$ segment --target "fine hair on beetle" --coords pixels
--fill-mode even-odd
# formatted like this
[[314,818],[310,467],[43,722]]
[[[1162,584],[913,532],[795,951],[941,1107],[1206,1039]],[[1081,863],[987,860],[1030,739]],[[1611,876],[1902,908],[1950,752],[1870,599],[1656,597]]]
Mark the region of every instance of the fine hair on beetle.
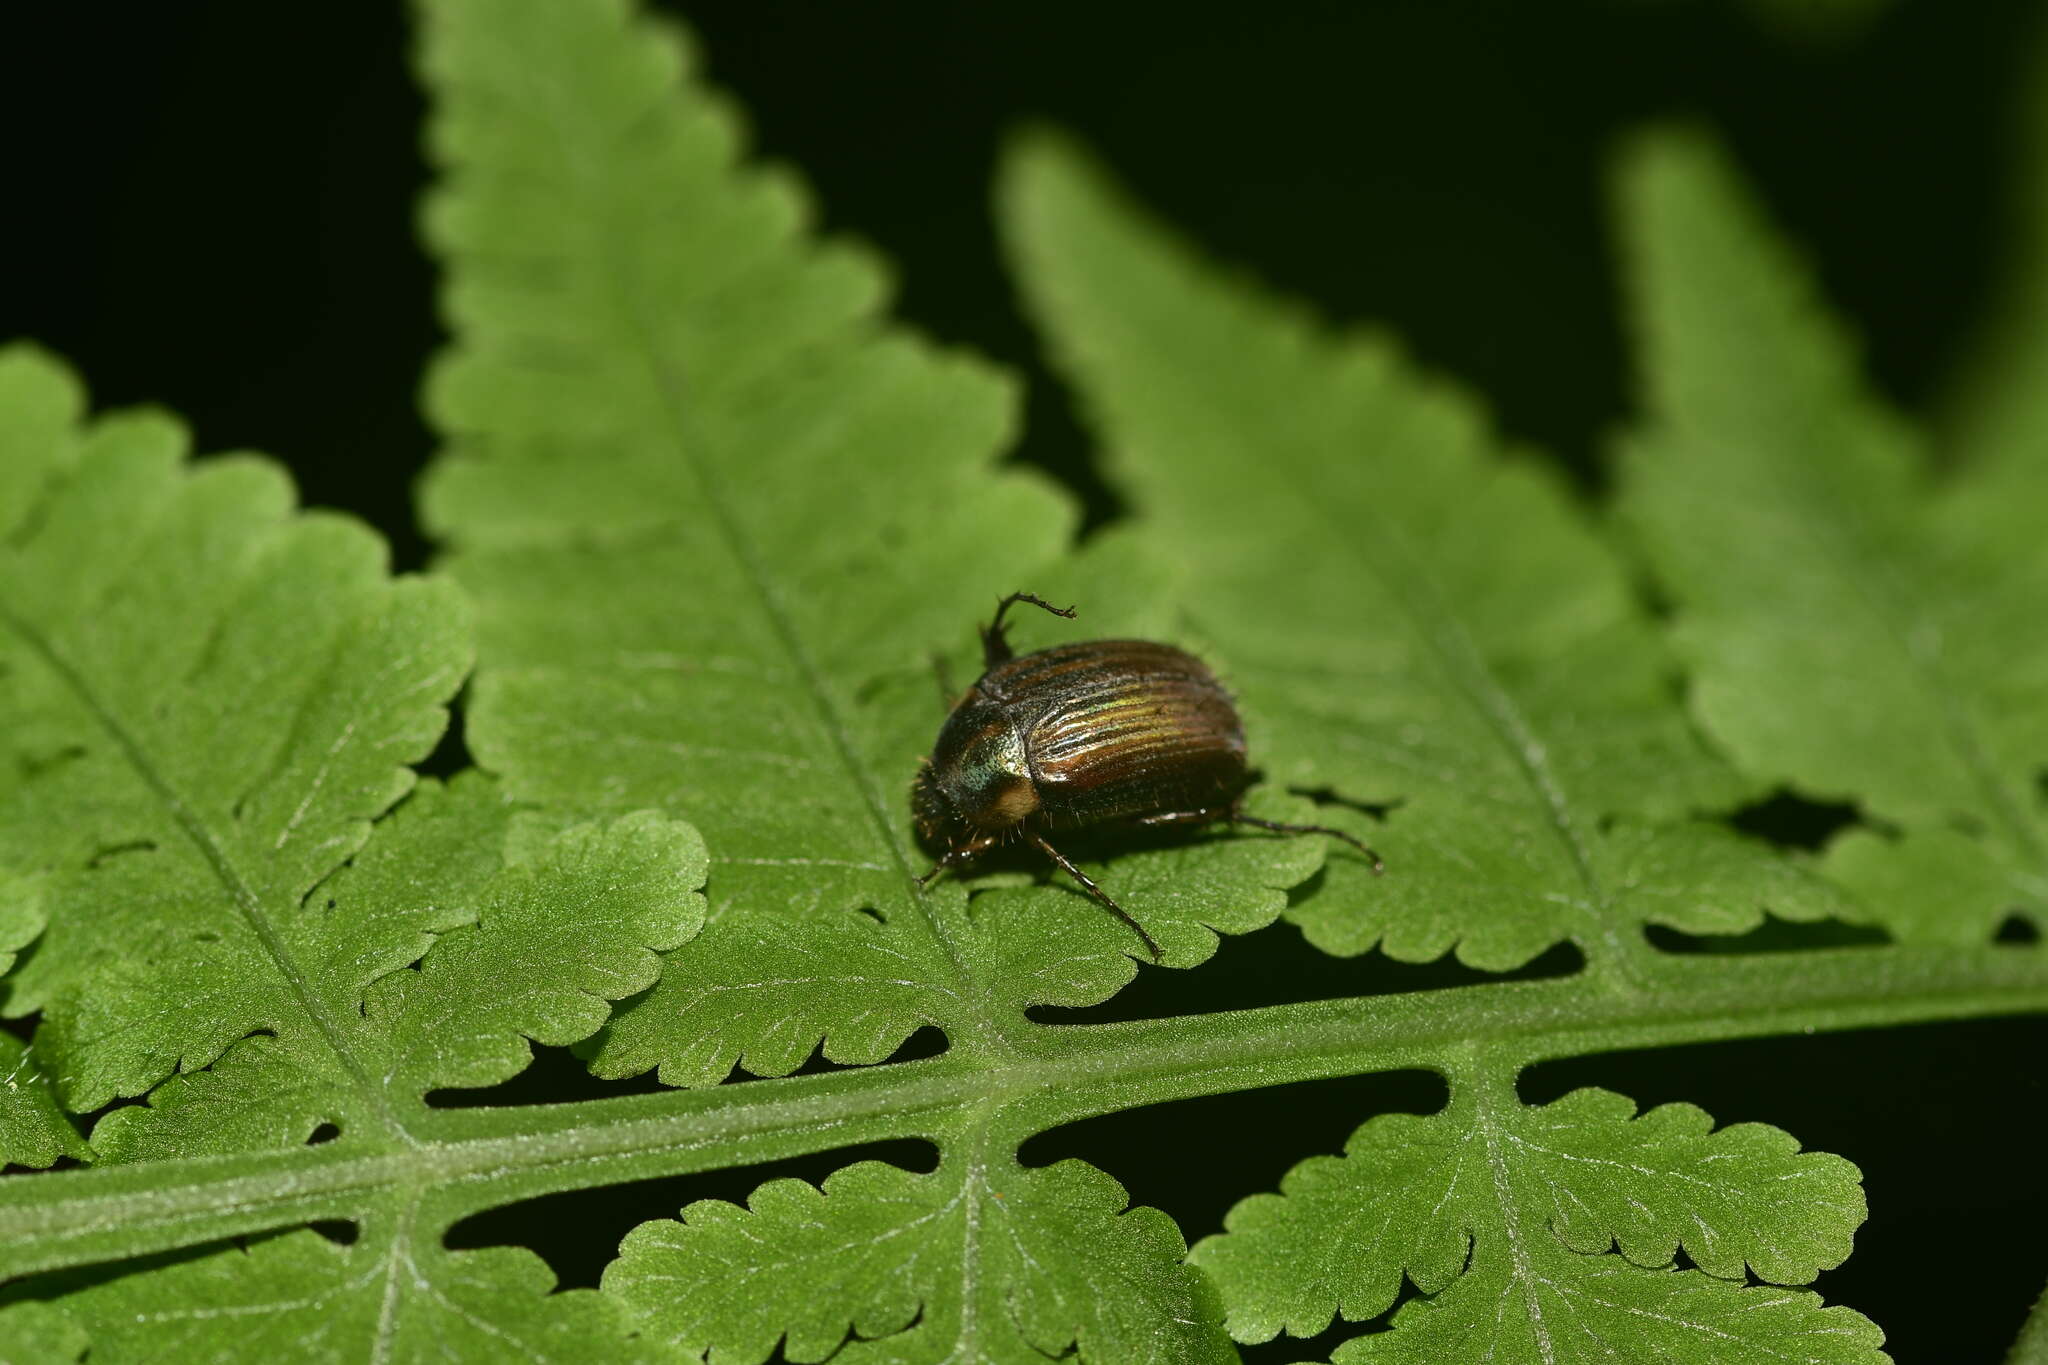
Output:
[[1014,838],[1028,842],[1138,936],[1155,962],[1162,952],[1149,932],[1045,837],[1054,829],[1194,827],[1219,821],[1283,833],[1329,835],[1364,854],[1376,874],[1384,870],[1377,854],[1357,838],[1334,827],[1274,822],[1245,813],[1241,803],[1253,781],[1241,721],[1227,691],[1200,659],[1171,645],[1132,639],[1082,641],[1015,656],[1006,639],[1005,614],[1021,601],[1068,620],[1077,615],[1029,593],[1015,591],[1000,600],[991,623],[982,629],[983,673],[955,702],[912,785],[911,806],[918,836],[941,855],[919,885]]

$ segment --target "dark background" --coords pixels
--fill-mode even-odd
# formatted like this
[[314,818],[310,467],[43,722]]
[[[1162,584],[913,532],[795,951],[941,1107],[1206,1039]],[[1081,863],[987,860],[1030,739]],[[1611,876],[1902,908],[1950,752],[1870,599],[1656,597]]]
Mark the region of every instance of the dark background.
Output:
[[[1210,248],[1339,319],[1388,325],[1427,363],[1487,395],[1509,437],[1547,448],[1597,491],[1603,442],[1626,412],[1626,375],[1602,209],[1601,157],[1617,133],[1650,116],[1697,115],[1723,132],[1866,343],[1876,384],[1909,408],[1929,405],[1993,299],[2020,81],[2043,10],[2020,0],[1898,0],[1866,24],[1802,33],[1730,5],[1633,0],[1293,4],[1277,15],[1228,4],[777,4],[727,0],[677,6],[700,34],[710,74],[750,111],[760,146],[810,179],[827,226],[872,240],[899,266],[902,316],[947,341],[977,348],[1029,373],[1034,393],[1021,454],[1074,485],[1098,522],[1119,511],[1011,301],[986,213],[986,191],[1001,132],[1022,117],[1048,117],[1084,135],[1156,206]],[[0,241],[0,337],[32,336],[78,365],[101,404],[160,401],[190,421],[201,449],[260,448],[291,464],[309,502],[355,510],[390,536],[401,568],[426,556],[409,518],[409,484],[431,449],[413,394],[436,332],[432,268],[411,240],[412,200],[425,178],[402,6],[380,0],[314,6],[164,1],[0,18],[0,111],[8,131]],[[1899,1362],[1994,1362],[2048,1275],[2044,1020],[1983,1023],[1585,1059],[1528,1078],[1530,1099],[1600,1082],[1647,1102],[1690,1098],[1724,1121],[1766,1120],[1863,1166],[1874,1211],[1852,1260],[1817,1287],[1884,1324]],[[1430,1106],[1432,1085],[1399,1077],[1337,1082],[1120,1115],[1034,1140],[1029,1158],[1088,1155],[1201,1237],[1237,1196],[1271,1186],[1305,1150],[1333,1150],[1375,1108]],[[1121,1008],[1179,1010],[1415,985],[1427,970],[1318,958],[1287,928],[1231,944],[1201,977],[1146,987]],[[701,1194],[742,1195],[759,1171],[617,1191],[473,1220],[469,1240],[532,1239],[570,1282],[588,1283],[624,1228]],[[1781,802],[1753,818],[1764,831],[1797,841],[1834,816]],[[554,1057],[532,1085],[578,1086]]]

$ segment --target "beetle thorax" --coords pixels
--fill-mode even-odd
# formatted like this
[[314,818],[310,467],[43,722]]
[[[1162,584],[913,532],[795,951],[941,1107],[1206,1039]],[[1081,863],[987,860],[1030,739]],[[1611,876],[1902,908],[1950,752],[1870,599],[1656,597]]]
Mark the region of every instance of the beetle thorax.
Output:
[[1029,765],[1024,737],[1000,703],[975,693],[955,709],[943,727],[934,748],[928,771],[930,784],[959,828],[987,833],[1013,828],[1038,810],[1040,802]]

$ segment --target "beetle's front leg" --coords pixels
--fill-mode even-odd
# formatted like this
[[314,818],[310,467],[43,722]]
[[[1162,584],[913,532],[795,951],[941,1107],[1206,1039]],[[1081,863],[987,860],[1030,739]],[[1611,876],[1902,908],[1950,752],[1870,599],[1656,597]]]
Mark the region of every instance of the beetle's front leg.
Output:
[[950,849],[940,857],[932,869],[918,879],[918,885],[923,886],[929,883],[940,871],[961,866],[972,861],[982,853],[996,846],[1000,841],[996,835],[983,835]]

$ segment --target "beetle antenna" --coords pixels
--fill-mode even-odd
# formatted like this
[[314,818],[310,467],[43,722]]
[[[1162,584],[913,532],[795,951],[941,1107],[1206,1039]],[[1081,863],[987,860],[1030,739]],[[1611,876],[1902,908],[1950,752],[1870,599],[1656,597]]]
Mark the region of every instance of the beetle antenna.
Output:
[[1155,963],[1162,961],[1161,948],[1143,926],[1125,911],[1097,884],[1035,831],[1027,829],[1024,834],[1042,852],[1060,868],[1072,877],[1084,890],[1135,932],[1145,945]]
[[1014,592],[1000,600],[992,622],[981,633],[984,649],[984,667],[990,667],[1007,661],[1013,656],[1005,635],[1004,618],[1010,606],[1018,602],[1027,602],[1063,619],[1074,619],[1077,613],[1075,607],[1060,608],[1031,593]]
[[1384,872],[1384,862],[1374,850],[1352,835],[1340,829],[1326,826],[1275,822],[1232,810],[1227,818],[1233,823],[1250,825],[1271,831],[1285,833],[1321,834],[1338,838],[1359,851],[1369,860],[1372,873],[1377,876]]

